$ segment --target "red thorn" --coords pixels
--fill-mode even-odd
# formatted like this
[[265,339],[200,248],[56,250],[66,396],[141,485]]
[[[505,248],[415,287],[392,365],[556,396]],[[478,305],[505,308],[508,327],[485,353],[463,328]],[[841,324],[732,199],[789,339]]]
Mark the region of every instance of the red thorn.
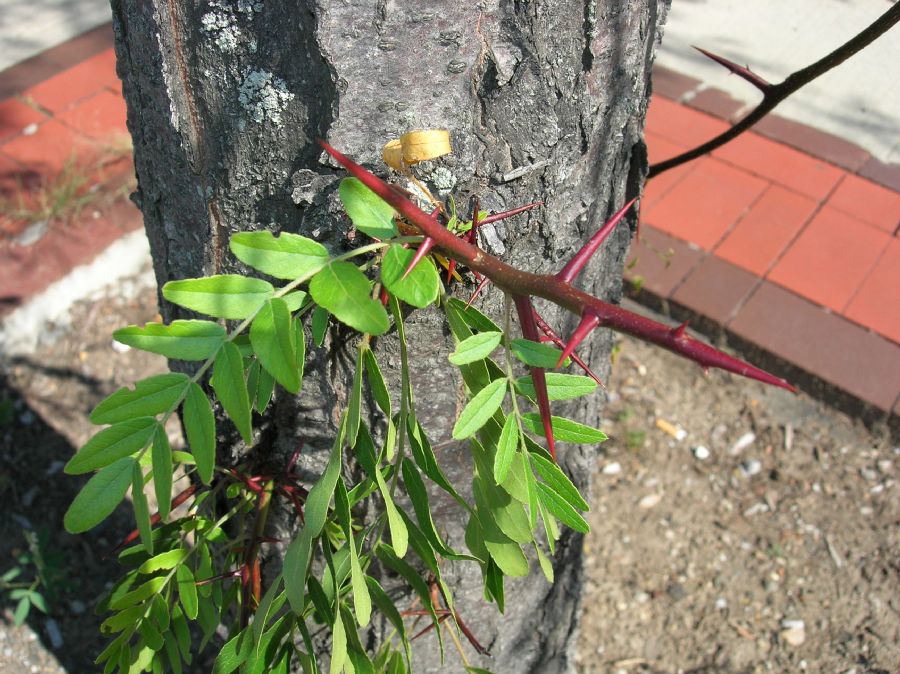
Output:
[[559,368],[567,358],[571,355],[574,350],[590,333],[594,329],[600,324],[600,319],[595,313],[588,310],[589,311],[585,311],[579,324],[573,332],[558,361],[555,367]]
[[771,88],[771,84],[760,76],[752,72],[748,67],[740,66],[729,60],[699,47],[694,46],[694,49],[723,66],[732,73],[737,75],[754,86],[762,92],[765,93]]
[[487,285],[490,281],[490,278],[486,277],[482,277],[479,283],[471,297],[467,303],[466,308],[472,305],[472,303],[476,300],[478,296]]
[[498,213],[487,216],[478,223],[482,225],[491,223],[514,216],[532,209],[543,204],[542,200],[531,203]]
[[[553,434],[549,400],[544,368],[530,367],[535,393],[549,451],[554,462],[556,462],[555,440]],[[538,328],[534,316],[535,311],[529,298],[525,296],[515,295],[514,299],[523,335],[527,339],[534,342],[539,342]]]
[[[565,349],[565,343],[534,309],[534,317],[538,326],[545,334],[548,340],[552,342],[561,349]],[[573,352],[570,356],[575,363],[589,376],[596,381],[599,386],[605,388],[605,384],[587,365],[578,355]]]
[[428,254],[435,242],[431,237],[425,237],[419,246],[413,258],[410,262],[408,266],[400,280],[406,279],[407,277],[424,256]]
[[453,273],[456,267],[456,260],[451,258],[448,262],[447,269],[447,280],[448,286],[452,281]]
[[635,197],[617,211],[588,241],[555,276],[560,280],[570,284],[591,258],[599,247],[635,202]]
[[681,339],[685,336],[688,325],[688,321],[685,321],[677,327],[672,330],[672,334],[673,338],[677,340]]
[[473,197],[474,204],[471,228],[468,232],[465,233],[464,237],[467,242],[473,245],[477,245],[477,233],[478,227],[482,224],[479,218],[480,201],[477,196]]
[[388,293],[386,288],[382,287],[380,291],[379,298],[383,306],[387,306],[388,300]]

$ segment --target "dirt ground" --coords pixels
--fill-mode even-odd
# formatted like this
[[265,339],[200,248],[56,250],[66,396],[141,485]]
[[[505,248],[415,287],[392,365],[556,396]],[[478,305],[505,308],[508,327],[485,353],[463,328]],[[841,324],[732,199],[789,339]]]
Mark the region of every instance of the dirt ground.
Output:
[[[593,494],[592,534],[584,541],[589,579],[586,589],[577,668],[583,673],[780,672],[900,672],[900,500],[896,498],[900,451],[884,434],[874,433],[818,402],[717,373],[708,375],[668,354],[626,338],[618,349],[605,428],[611,438],[605,445]],[[15,556],[26,548],[25,531],[45,529],[62,578],[48,617],[33,609],[25,626],[12,627],[12,605],[1,596],[0,672],[83,673],[96,671],[91,660],[102,647],[92,606],[116,574],[115,564],[103,556],[130,526],[127,508],[86,536],[74,537],[61,531],[60,519],[81,482],[61,473],[62,464],[93,430],[85,417],[93,405],[115,388],[166,368],[162,358],[114,349],[110,334],[118,326],[151,320],[156,313],[154,291],[145,291],[133,299],[96,300],[76,307],[73,331],[28,358],[4,363],[0,382],[0,575],[15,564]]]

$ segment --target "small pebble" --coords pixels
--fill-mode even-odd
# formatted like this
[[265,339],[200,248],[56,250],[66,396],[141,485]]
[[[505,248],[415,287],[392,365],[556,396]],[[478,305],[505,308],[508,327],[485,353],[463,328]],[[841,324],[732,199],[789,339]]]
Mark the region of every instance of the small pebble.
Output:
[[740,462],[739,469],[742,475],[746,478],[754,476],[760,473],[762,469],[762,465],[761,462],[755,459],[751,459]]
[[721,611],[726,610],[728,606],[727,600],[723,597],[718,597],[715,602],[715,608]]
[[805,642],[805,630],[801,629],[787,629],[781,631],[780,636],[783,641],[791,646],[797,647],[801,645]]
[[620,462],[613,462],[608,464],[603,467],[602,472],[605,475],[617,475],[622,472],[622,468]]
[[61,632],[57,623],[53,618],[48,618],[45,623],[45,628],[52,647],[53,649],[57,649],[61,648],[64,642]]
[[888,459],[882,459],[877,461],[877,467],[879,471],[883,474],[888,475],[893,473],[893,462]]
[[638,506],[642,509],[649,509],[654,507],[661,501],[662,495],[658,493],[650,494],[644,497],[639,501]]
[[80,600],[72,600],[70,603],[70,608],[73,614],[80,615],[86,612],[86,604]]
[[747,432],[740,437],[731,447],[728,452],[732,455],[736,455],[748,447],[754,442],[756,438],[755,434],[751,432]]
[[113,350],[119,353],[126,353],[132,349],[129,345],[123,344],[117,341],[112,341],[111,344]]
[[695,458],[702,461],[708,459],[710,456],[710,450],[706,447],[702,445],[699,445],[692,448],[692,452]]
[[867,467],[862,467],[859,472],[862,478],[868,481],[874,481],[878,479],[877,472]]

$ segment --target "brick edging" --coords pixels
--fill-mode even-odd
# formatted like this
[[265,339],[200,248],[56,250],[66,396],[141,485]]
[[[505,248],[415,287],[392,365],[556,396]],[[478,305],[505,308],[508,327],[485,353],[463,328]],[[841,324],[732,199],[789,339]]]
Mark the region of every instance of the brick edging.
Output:
[[[900,192],[900,164],[883,162],[858,145],[832,134],[778,115],[771,112],[752,127],[753,131],[772,140],[792,147],[816,158],[834,165],[896,192]],[[656,64],[653,68],[652,78],[653,92],[687,107],[731,123],[741,116],[750,106],[731,97],[727,92],[711,87],[705,87],[702,81]]]
[[51,77],[65,71],[112,46],[115,42],[111,22],[90,30],[16,64],[0,72],[0,101],[13,97]]

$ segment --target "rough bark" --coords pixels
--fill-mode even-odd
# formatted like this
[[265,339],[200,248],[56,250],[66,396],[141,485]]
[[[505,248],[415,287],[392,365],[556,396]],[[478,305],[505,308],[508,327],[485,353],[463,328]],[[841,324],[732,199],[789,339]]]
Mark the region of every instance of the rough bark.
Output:
[[[215,0],[211,2],[113,0],[118,60],[134,143],[138,191],[159,282],[241,269],[227,251],[228,236],[237,231],[262,228],[303,233],[337,250],[350,245],[347,219],[339,217],[335,191],[340,172],[326,160],[314,140],[321,138],[373,169],[381,172],[380,147],[412,128],[450,128],[456,153],[439,164],[434,183],[451,184],[459,202],[476,193],[485,209],[501,209],[540,199],[543,208],[485,229],[482,241],[489,251],[528,270],[555,270],[615,208],[640,190],[647,167],[642,135],[652,58],[668,3],[663,0],[578,0],[450,2]],[[560,672],[572,670],[583,574],[581,537],[566,533],[560,546],[553,587],[536,578],[509,584],[506,615],[483,605],[480,575],[475,565],[448,566],[461,614],[495,657],[481,664],[499,672]],[[350,364],[344,331],[333,330],[324,348],[313,352],[299,400],[280,395],[254,450],[263,460],[283,461],[302,435],[315,447],[328,447],[344,400]],[[448,337],[436,312],[424,311],[409,317],[419,413],[434,443],[448,438],[463,394],[446,365]],[[631,232],[619,228],[583,277],[582,287],[601,298],[616,300],[620,292],[621,269]],[[589,486],[598,449],[563,448],[562,461],[582,488]],[[471,469],[464,446],[448,445],[438,455],[453,482],[465,489]],[[597,335],[581,351],[601,374],[608,369],[609,335]],[[440,522],[452,544],[462,545],[462,514],[447,503]],[[435,642],[416,641],[417,671],[438,671]],[[599,395],[564,411],[595,422],[603,405]],[[390,369],[397,367],[396,342],[389,336],[379,341],[379,359]],[[566,335],[573,321],[544,306],[545,317]],[[226,463],[246,451],[229,436],[220,460]],[[503,299],[496,293],[486,296],[484,311],[498,315]],[[163,317],[176,318],[177,308],[162,303]]]

